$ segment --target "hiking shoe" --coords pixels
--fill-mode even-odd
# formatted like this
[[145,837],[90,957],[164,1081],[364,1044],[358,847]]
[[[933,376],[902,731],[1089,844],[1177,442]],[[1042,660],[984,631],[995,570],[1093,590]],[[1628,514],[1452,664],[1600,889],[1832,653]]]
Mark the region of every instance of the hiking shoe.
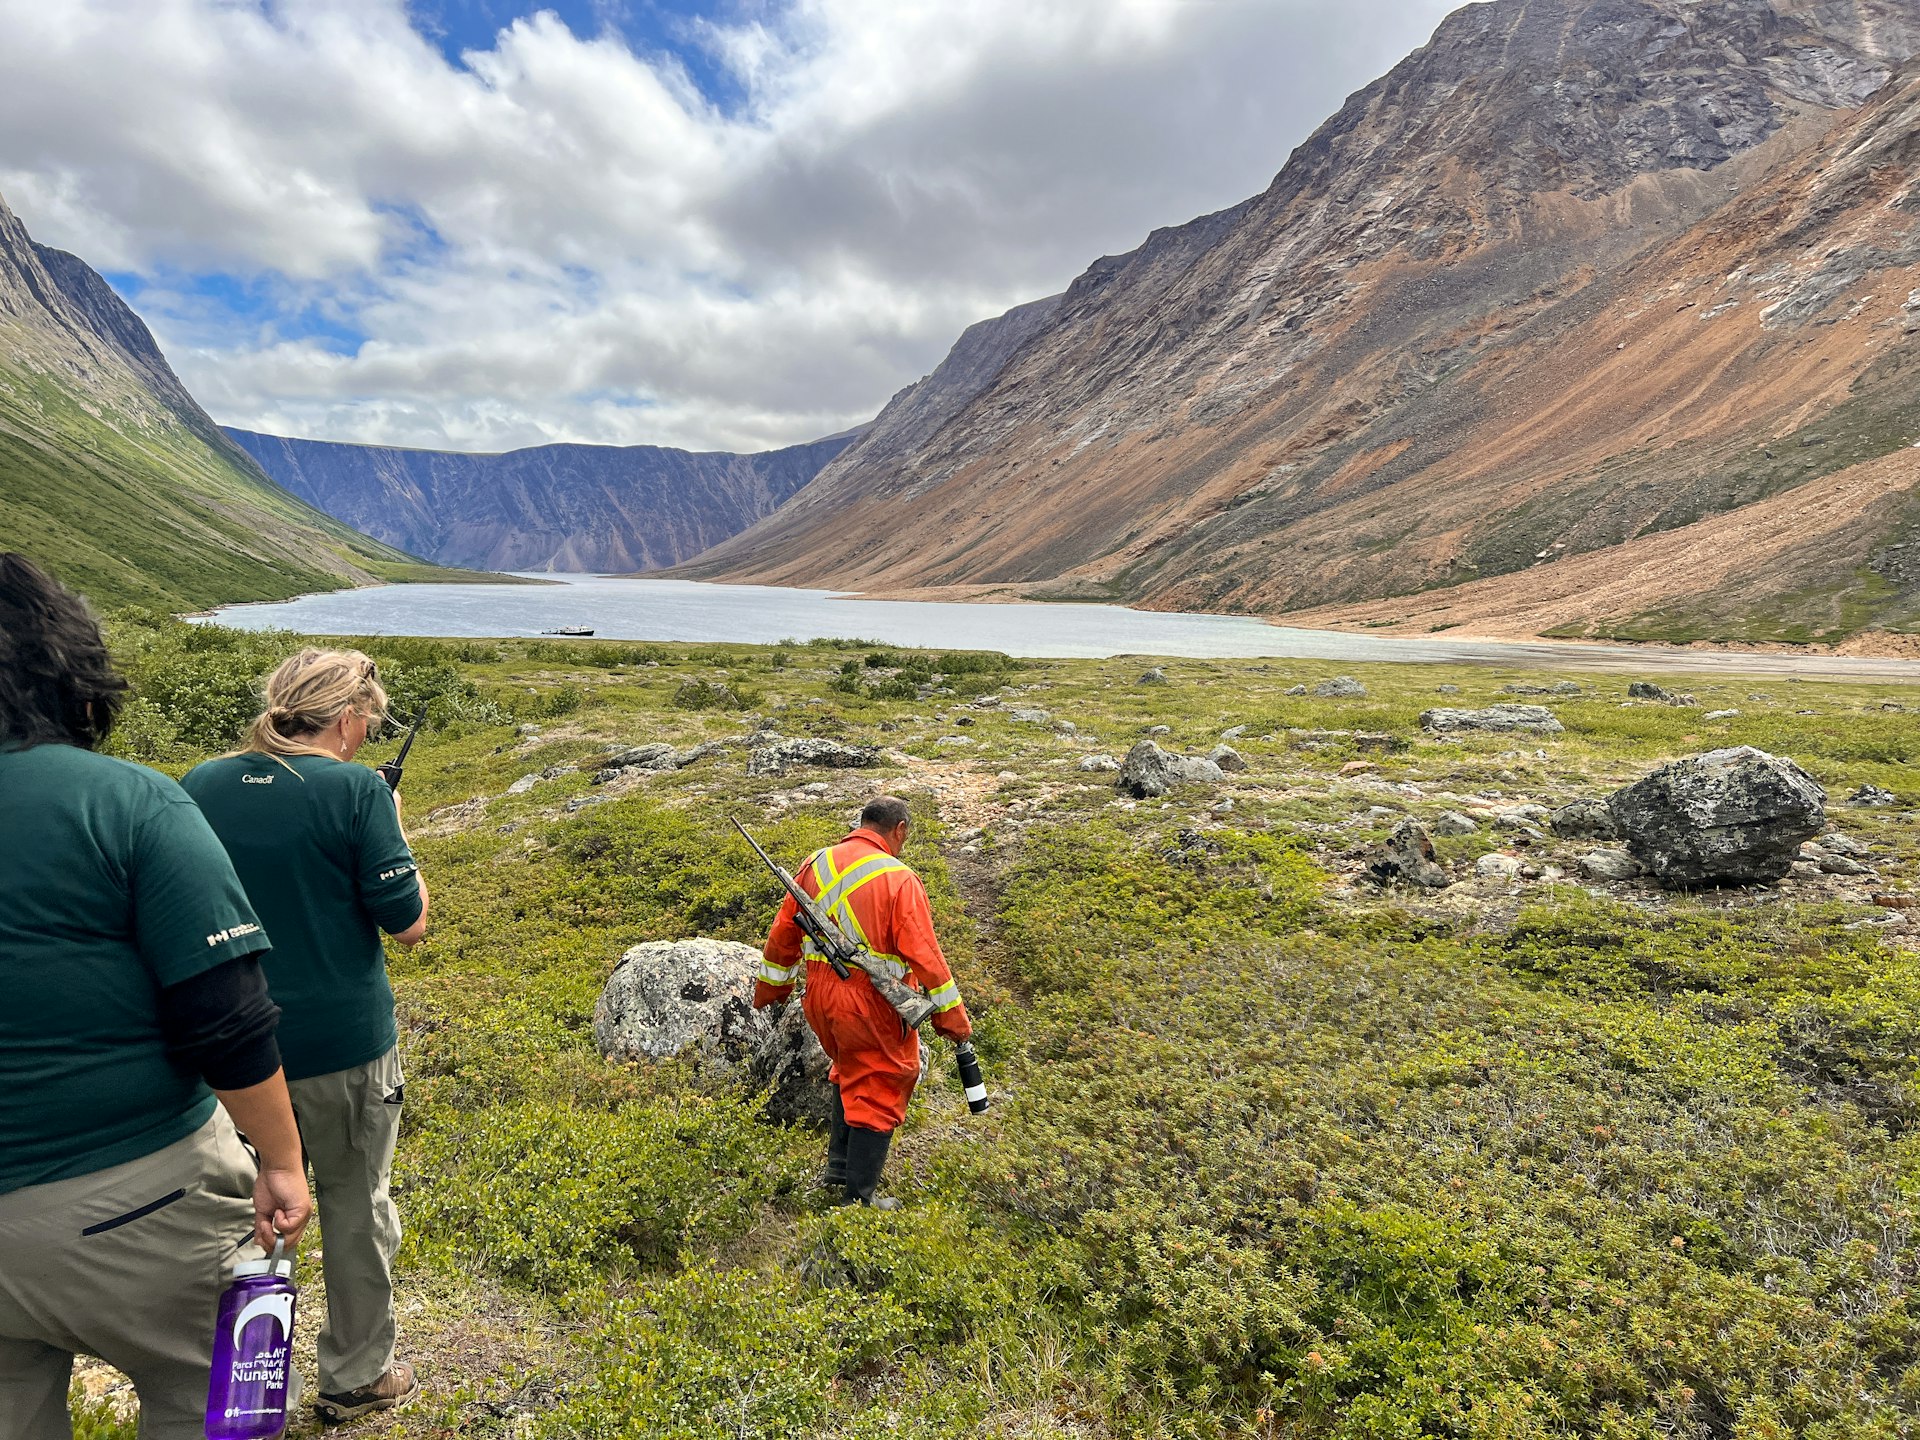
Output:
[[395,1362],[386,1373],[370,1384],[343,1394],[321,1393],[315,1405],[322,1421],[331,1424],[339,1424],[379,1411],[403,1408],[418,1396],[420,1388],[413,1366],[406,1362]]

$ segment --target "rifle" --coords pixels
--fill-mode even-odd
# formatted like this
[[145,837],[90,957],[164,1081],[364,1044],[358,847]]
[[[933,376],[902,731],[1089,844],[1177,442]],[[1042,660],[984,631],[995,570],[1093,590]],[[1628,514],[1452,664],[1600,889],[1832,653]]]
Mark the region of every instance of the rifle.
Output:
[[395,759],[375,767],[376,771],[388,784],[391,790],[397,793],[402,777],[405,760],[416,737],[427,716],[427,706],[423,703],[414,719],[405,741]]
[[792,875],[771,858],[735,818],[731,823],[779,880],[796,905],[796,923],[841,980],[850,977],[852,967],[859,968],[909,1028],[916,1028],[937,1011],[930,998],[887,973],[865,947],[848,937],[840,928],[797,883]]

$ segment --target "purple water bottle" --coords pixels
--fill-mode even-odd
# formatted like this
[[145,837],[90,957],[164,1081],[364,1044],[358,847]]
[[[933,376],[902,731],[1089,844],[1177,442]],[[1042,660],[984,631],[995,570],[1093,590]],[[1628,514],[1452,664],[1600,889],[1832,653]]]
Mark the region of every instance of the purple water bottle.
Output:
[[241,1262],[233,1267],[233,1281],[219,1300],[205,1426],[207,1440],[269,1440],[282,1434],[287,1424],[289,1388],[293,1376],[291,1354],[296,1288],[292,1281],[293,1259],[285,1254],[285,1241],[277,1239],[271,1259]]

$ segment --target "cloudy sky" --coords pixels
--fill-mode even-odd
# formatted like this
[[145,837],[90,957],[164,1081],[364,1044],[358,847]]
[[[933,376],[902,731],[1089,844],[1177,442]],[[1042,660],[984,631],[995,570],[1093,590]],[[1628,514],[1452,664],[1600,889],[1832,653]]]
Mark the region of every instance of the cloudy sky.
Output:
[[869,417],[893,391],[931,369],[966,324],[1063,287],[1095,257],[1264,189],[1287,155],[1342,99],[1423,41],[1454,0],[561,0],[0,0],[0,192],[40,240],[81,254],[137,305],[200,400],[221,422],[300,436],[482,450],[566,440],[752,450],[812,438]]

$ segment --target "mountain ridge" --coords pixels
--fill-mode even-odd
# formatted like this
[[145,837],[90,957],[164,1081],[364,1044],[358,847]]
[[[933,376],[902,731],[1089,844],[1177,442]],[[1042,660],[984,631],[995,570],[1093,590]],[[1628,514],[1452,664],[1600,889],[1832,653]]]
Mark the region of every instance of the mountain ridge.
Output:
[[495,570],[625,572],[663,569],[728,539],[794,495],[856,439],[857,431],[754,455],[687,451],[669,447],[551,444],[504,452],[476,453],[298,439],[233,428],[224,433],[290,492],[370,535],[440,563]]
[[[1832,139],[1920,48],[1920,17],[1884,1],[1497,0],[1449,15],[1431,42],[1353,97],[1292,156],[1266,192],[1227,210],[1155,232],[1135,252],[1094,262],[1000,372],[910,455],[863,467],[855,449],[806,498],[689,568],[716,578],[892,590],[966,584],[1023,585],[1036,594],[1278,614],[1448,586],[1531,566],[1542,549],[1595,550],[1755,500],[1781,477],[1751,476],[1724,494],[1725,467],[1764,448],[1731,392],[1701,391],[1730,413],[1716,434],[1685,434],[1685,456],[1660,448],[1657,397],[1631,398],[1575,444],[1549,423],[1580,392],[1580,375],[1554,373],[1556,347],[1580,348],[1582,326],[1621,327],[1638,300],[1618,288],[1634,267]],[[1825,362],[1856,379],[1885,347],[1881,335]],[[1585,523],[1562,494],[1600,492],[1604,522]],[[1680,370],[1723,341],[1675,336]],[[1764,419],[1784,421],[1797,406],[1773,387]],[[1772,311],[1774,329],[1829,318]]]
[[0,198],[0,543],[32,555],[103,606],[134,602],[186,609],[233,601],[279,599],[307,592],[409,577],[426,568],[413,557],[360,535],[276,487],[214,424],[175,376],[145,324],[82,259],[35,242]]

